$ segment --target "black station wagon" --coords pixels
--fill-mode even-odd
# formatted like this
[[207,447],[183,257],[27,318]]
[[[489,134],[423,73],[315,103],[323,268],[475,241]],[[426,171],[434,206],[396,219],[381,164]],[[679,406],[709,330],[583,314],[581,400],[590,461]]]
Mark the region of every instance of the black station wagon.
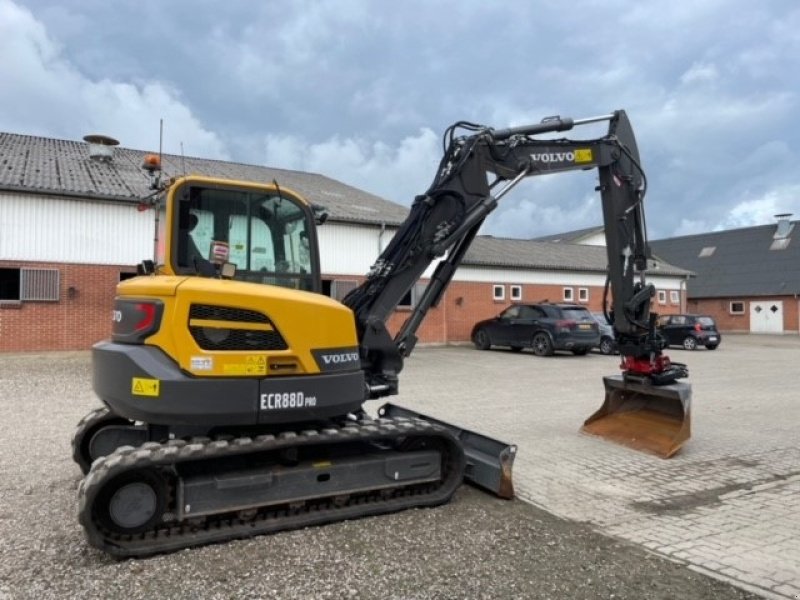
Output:
[[486,350],[494,346],[508,347],[515,351],[530,347],[537,356],[549,356],[558,350],[570,351],[577,355],[584,355],[592,348],[600,343],[599,325],[585,306],[572,304],[539,303],[535,304],[514,304],[494,318],[479,322],[474,326],[471,338],[477,349]]

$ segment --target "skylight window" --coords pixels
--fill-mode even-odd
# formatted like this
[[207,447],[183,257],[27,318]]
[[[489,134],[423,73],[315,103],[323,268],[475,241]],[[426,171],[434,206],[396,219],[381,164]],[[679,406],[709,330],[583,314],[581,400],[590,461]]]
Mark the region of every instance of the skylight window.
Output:
[[770,250],[783,250],[787,248],[792,238],[787,237],[785,238],[776,239],[771,243]]
[[710,247],[706,247],[702,248],[698,256],[698,257],[702,258],[709,257],[713,255],[717,247],[713,246],[708,246]]

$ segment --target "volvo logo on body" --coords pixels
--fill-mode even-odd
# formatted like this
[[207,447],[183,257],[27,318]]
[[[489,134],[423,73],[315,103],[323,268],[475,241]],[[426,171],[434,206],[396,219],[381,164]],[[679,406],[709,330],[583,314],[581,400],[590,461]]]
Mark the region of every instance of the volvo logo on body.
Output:
[[358,347],[354,346],[342,347],[311,350],[319,369],[323,372],[338,372],[351,371],[360,368],[360,355]]
[[555,162],[575,162],[575,152],[559,152],[557,153],[535,153],[530,155],[533,161],[548,163]]
[[321,357],[325,365],[351,363],[359,361],[359,354],[356,352],[345,352],[347,353],[326,354],[322,354]]

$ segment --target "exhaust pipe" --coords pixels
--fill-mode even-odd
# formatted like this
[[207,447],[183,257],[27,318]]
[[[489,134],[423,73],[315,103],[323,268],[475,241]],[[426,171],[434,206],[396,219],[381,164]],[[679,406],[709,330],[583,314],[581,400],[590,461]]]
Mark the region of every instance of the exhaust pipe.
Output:
[[650,453],[663,458],[669,458],[678,452],[691,435],[691,385],[679,382],[661,386],[625,380],[622,375],[604,377],[605,400],[602,406],[583,423],[582,431],[634,449]]

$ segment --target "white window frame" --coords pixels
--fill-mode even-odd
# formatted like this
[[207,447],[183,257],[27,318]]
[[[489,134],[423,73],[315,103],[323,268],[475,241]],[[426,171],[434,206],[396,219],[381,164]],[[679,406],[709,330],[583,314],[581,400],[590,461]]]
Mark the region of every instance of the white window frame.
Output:
[[493,301],[505,301],[505,285],[501,284],[493,284]]
[[[731,301],[729,304],[729,314],[734,315],[740,315],[745,314],[746,306],[745,301]],[[741,311],[734,311],[734,304],[741,304]]]
[[578,298],[579,302],[588,302],[589,300],[589,289],[587,288],[578,288]]
[[522,301],[522,285],[510,285],[510,301]]
[[566,302],[572,302],[574,299],[574,291],[572,287],[564,287],[563,290],[563,300]]
[[671,290],[670,293],[670,303],[674,305],[676,305],[680,303],[680,295],[679,291],[675,290]]
[[666,304],[667,300],[666,290],[658,290],[657,293],[657,299],[659,304]]

